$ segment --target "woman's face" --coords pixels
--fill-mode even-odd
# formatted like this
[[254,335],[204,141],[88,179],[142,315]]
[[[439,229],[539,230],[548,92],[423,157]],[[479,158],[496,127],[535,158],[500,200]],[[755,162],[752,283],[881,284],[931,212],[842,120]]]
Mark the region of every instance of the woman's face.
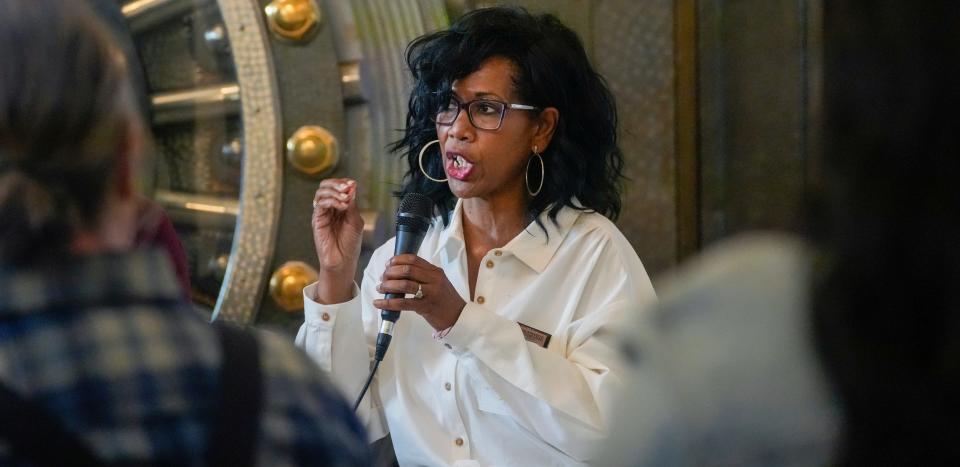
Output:
[[[443,164],[451,191],[458,199],[480,198],[490,201],[503,197],[526,198],[525,177],[526,166],[535,144],[541,153],[545,150],[556,122],[556,109],[549,109],[547,118],[542,118],[537,111],[506,109],[499,130],[478,129],[470,122],[467,109],[463,107],[451,125],[437,125],[437,132],[442,150]],[[476,72],[453,82],[452,91],[458,101],[464,103],[479,99],[498,101],[503,103],[528,104],[519,101],[513,87],[514,64],[510,60],[500,57],[491,57]]]

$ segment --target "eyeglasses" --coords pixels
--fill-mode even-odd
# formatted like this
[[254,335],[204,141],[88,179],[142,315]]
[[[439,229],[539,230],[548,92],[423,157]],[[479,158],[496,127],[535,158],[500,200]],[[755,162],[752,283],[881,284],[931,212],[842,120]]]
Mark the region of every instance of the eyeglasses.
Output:
[[486,99],[477,99],[462,103],[455,97],[451,97],[445,106],[441,106],[432,119],[434,123],[441,125],[452,125],[458,117],[461,109],[466,108],[469,121],[475,128],[483,130],[498,130],[501,126],[505,113],[507,109],[524,110],[537,110],[537,107],[520,104],[508,103]]

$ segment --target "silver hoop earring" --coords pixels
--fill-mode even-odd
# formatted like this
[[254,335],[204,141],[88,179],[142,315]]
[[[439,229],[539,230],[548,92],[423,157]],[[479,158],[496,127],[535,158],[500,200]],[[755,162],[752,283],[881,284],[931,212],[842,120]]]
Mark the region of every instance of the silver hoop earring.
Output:
[[[438,179],[430,176],[424,168],[422,159],[427,148],[433,144],[439,143],[439,139],[428,142],[426,145],[424,145],[419,153],[418,161],[420,170],[425,177],[432,181],[439,183],[443,183],[447,181],[447,178],[443,179]],[[442,159],[442,153],[441,156]]]
[[540,183],[538,187],[535,191],[530,189],[529,176],[529,169],[530,163],[534,158],[532,157],[528,160],[527,169],[525,173],[525,178],[526,186],[528,193],[531,197],[535,197],[542,191],[545,175],[545,169],[544,162],[541,155],[537,151],[537,147],[535,147],[533,153],[535,157],[539,160],[541,168],[541,174]]

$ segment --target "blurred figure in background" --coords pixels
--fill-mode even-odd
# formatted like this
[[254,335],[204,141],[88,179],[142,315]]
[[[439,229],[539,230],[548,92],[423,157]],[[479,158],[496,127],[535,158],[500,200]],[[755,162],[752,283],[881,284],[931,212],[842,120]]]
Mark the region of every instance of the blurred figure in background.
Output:
[[145,131],[128,79],[125,62],[106,31],[82,3],[71,0],[0,0],[0,219],[0,465],[95,465],[106,462],[143,465],[368,465],[364,434],[350,410],[307,357],[281,337],[209,325],[189,309],[167,258],[155,250],[133,250],[140,200],[134,181]]
[[606,465],[668,466],[673,465],[956,465],[960,460],[960,345],[960,247],[960,192],[957,180],[960,170],[960,3],[950,0],[918,2],[837,0],[824,3],[825,53],[825,125],[821,180],[812,194],[807,241],[775,236],[743,237],[712,250],[685,269],[665,291],[659,307],[624,344],[637,369],[607,451]]

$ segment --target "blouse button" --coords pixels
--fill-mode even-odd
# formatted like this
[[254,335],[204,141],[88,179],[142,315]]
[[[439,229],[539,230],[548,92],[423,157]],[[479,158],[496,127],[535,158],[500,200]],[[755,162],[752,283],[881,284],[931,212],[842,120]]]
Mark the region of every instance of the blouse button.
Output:
[[328,321],[330,320],[330,316],[329,313],[325,312],[321,315],[321,319],[324,321]]
[[476,299],[476,303],[481,304],[481,305],[484,304],[485,300],[486,299],[482,296],[478,296]]
[[451,385],[448,381],[444,386],[445,390],[450,391],[451,389]]
[[457,438],[455,441],[456,446],[459,446],[457,447],[463,446],[464,442],[465,441],[461,438]]
[[496,250],[494,253],[494,255],[498,257],[502,256],[502,251],[500,250]]
[[486,267],[489,269],[494,267],[494,263],[492,260],[488,260],[486,263]]

